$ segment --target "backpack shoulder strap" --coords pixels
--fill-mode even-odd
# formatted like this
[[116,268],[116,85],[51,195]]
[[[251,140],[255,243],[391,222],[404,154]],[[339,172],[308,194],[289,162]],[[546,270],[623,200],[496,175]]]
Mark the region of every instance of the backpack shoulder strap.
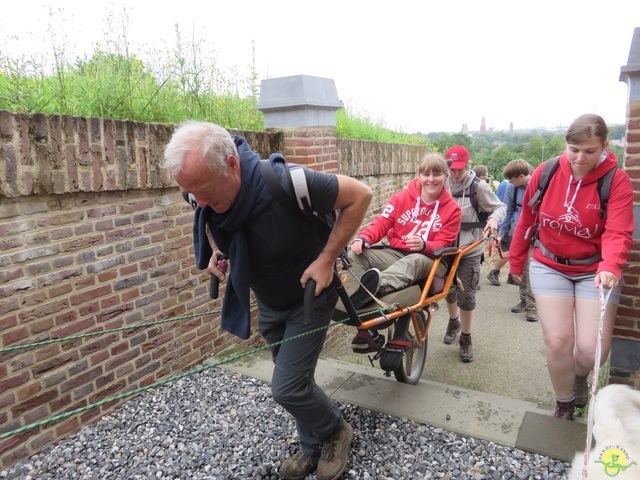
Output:
[[600,218],[606,221],[607,217],[607,207],[611,189],[612,182],[618,168],[619,167],[615,166],[603,176],[598,180],[598,190],[600,198]]
[[469,198],[472,205],[478,216],[479,214],[479,207],[476,190],[478,185],[480,181],[480,179],[476,176],[473,180],[469,188]]
[[304,211],[300,208],[297,203],[281,184],[274,170],[273,163],[278,162],[283,163],[283,175],[287,176],[289,185],[292,185],[290,169],[282,155],[278,154],[272,154],[270,159],[260,159],[260,170],[263,178],[274,198],[289,211],[297,215],[304,215]]
[[469,193],[468,197],[474,210],[475,210],[478,221],[472,222],[461,222],[461,230],[470,230],[479,228],[483,229],[486,225],[486,220],[489,214],[483,214],[483,212],[480,212],[479,205],[477,198],[477,194],[476,190],[478,185],[481,180],[476,176],[469,187]]
[[559,165],[559,157],[555,157],[544,162],[540,180],[538,188],[531,198],[527,205],[530,207],[534,207],[534,211],[536,211],[542,199],[542,198],[548,187],[549,182],[551,178],[555,173]]
[[289,171],[296,199],[299,207],[307,217],[313,215],[313,211],[308,187],[304,169],[296,165],[294,166],[289,166]]

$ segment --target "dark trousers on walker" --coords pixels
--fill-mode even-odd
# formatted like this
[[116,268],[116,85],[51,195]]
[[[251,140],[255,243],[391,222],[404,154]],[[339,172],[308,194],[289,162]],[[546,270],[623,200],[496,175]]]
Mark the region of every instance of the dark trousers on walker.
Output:
[[529,279],[529,268],[532,252],[530,248],[528,255],[527,261],[525,265],[522,281],[519,285],[519,293],[520,301],[524,303],[528,311],[537,312],[535,298],[531,290],[531,287]]
[[[272,357],[275,365],[272,380],[272,394],[275,401],[289,412],[295,419],[302,452],[315,458],[321,454],[321,441],[332,434],[342,423],[342,415],[337,405],[316,385],[314,377],[318,359],[323,347],[327,331],[325,329],[281,344],[272,348]],[[259,304],[258,324],[261,334],[269,344],[290,338],[329,324],[338,296],[334,288],[327,288],[314,302],[314,322],[307,326],[303,317],[303,305],[287,310],[273,310]]]

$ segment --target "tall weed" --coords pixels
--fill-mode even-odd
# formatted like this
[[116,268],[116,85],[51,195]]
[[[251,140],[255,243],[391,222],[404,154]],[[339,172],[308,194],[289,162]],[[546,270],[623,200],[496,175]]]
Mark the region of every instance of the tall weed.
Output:
[[[162,51],[132,52],[128,39],[129,19],[125,8],[118,16],[108,11],[103,41],[96,42],[91,53],[75,60],[69,60],[65,41],[50,24],[49,29],[52,57],[30,58],[18,53],[3,41],[0,48],[0,109],[36,113],[61,114],[131,120],[156,123],[178,123],[187,119],[211,121],[225,127],[259,131],[264,129],[263,113],[255,109],[258,99],[259,75],[255,66],[255,45],[252,45],[252,61],[247,73],[241,73],[237,66],[230,70],[220,68],[215,52],[209,49],[202,39],[193,34],[187,40],[177,24],[174,33],[174,44]],[[342,108],[337,114],[337,131],[339,137],[385,142],[428,144],[427,138],[392,131],[365,115],[359,117]],[[59,12],[50,11],[51,23]],[[13,39],[16,46],[20,45],[19,39]]]

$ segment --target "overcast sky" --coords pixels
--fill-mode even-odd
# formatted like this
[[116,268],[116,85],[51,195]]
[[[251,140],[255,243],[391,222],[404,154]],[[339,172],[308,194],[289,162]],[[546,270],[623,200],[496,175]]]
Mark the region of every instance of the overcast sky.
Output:
[[6,49],[51,49],[51,30],[79,51],[91,52],[104,36],[107,12],[118,18],[123,6],[129,18],[127,38],[134,52],[174,45],[174,27],[177,23],[185,36],[203,38],[216,54],[220,64],[245,71],[252,62],[252,40],[255,44],[255,63],[260,79],[303,74],[334,79],[341,102],[357,114],[366,115],[392,129],[408,132],[458,131],[465,122],[470,130],[478,130],[483,115],[488,128],[507,131],[512,121],[514,128],[567,126],[578,115],[589,112],[601,114],[610,125],[626,122],[627,85],[619,80],[621,66],[626,66],[635,26],[640,28],[640,0],[609,0],[603,3],[584,0],[468,0],[426,0],[383,2],[352,0],[326,0],[310,2],[302,0],[255,0],[231,1],[181,0],[174,2],[140,0],[84,1],[70,0],[20,0],[5,2],[0,20],[0,40],[16,34],[20,42],[0,44],[0,54],[7,54]]

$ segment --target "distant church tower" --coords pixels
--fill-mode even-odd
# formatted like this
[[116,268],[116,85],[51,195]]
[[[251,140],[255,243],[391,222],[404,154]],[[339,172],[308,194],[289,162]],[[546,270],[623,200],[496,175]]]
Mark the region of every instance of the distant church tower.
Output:
[[463,123],[462,127],[461,132],[465,134],[468,134],[468,127],[466,123]]
[[484,116],[483,115],[481,122],[480,128],[480,132],[482,133],[486,132],[486,125]]
[[511,122],[510,125],[510,133],[513,133],[513,122]]

